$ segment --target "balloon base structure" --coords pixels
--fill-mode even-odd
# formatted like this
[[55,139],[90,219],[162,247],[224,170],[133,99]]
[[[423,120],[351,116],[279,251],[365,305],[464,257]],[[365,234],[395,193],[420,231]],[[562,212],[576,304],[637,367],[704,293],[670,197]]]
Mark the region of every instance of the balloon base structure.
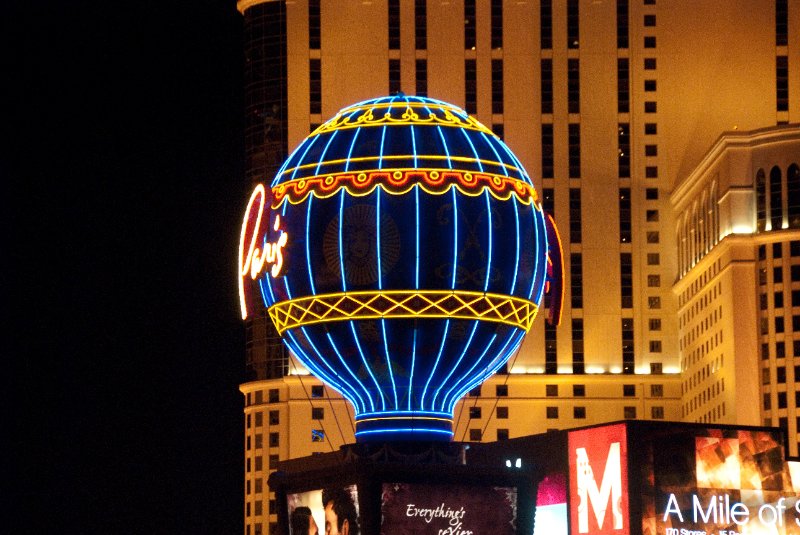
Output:
[[331,526],[331,532],[350,535],[472,533],[490,533],[498,535],[530,535],[533,531],[533,510],[526,506],[535,498],[540,474],[533,470],[510,469],[496,462],[469,461],[468,449],[478,445],[450,442],[402,440],[398,442],[374,442],[346,445],[337,451],[281,462],[269,478],[269,488],[275,492],[278,518],[277,534],[288,535],[326,532],[326,524]]
[[452,415],[448,413],[429,412],[429,413],[412,412],[404,413],[399,412],[387,414],[383,413],[356,417],[355,423],[356,427],[355,435],[358,443],[376,443],[380,444],[406,442],[450,442],[453,436]]

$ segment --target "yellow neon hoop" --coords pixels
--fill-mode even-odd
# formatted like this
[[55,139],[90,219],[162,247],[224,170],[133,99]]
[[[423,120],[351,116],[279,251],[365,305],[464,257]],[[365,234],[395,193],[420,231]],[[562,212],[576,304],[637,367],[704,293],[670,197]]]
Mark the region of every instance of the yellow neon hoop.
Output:
[[508,324],[529,331],[538,310],[537,305],[529,300],[508,295],[456,290],[392,290],[388,291],[371,291],[343,292],[298,298],[279,302],[270,307],[268,311],[279,333],[294,328],[319,323],[352,320],[390,318],[451,318],[487,321]]

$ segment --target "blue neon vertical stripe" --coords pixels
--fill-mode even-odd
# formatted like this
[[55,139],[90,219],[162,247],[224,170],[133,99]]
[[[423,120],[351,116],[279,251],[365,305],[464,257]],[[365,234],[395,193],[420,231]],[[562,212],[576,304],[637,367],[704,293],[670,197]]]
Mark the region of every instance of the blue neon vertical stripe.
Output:
[[480,171],[483,172],[484,170],[483,166],[480,160],[480,156],[479,156],[475,147],[469,135],[465,129],[459,129],[459,130],[470,146],[474,156],[475,156],[475,162],[478,166]]
[[511,328],[506,341],[502,348],[496,354],[494,358],[490,360],[485,368],[484,373],[487,378],[497,370],[501,366],[508,361],[510,354],[507,350],[508,345],[516,338],[518,341],[524,335],[524,331],[518,328]]
[[325,154],[326,156],[327,151],[339,130],[334,130],[332,134],[329,137],[328,141],[325,146],[319,158],[319,161],[315,170],[315,175],[319,174],[321,166],[324,162]]
[[[469,386],[472,380],[470,376],[475,368],[480,364],[484,357],[491,347],[497,337],[497,333],[495,332],[484,348],[482,352],[475,360],[472,366],[464,373],[457,380],[445,394],[444,399],[449,401],[447,402],[452,405],[464,394],[462,393],[453,398],[452,395],[454,391],[458,392],[459,384],[466,381]],[[475,386],[471,385],[463,391],[466,392]],[[452,412],[452,408],[448,408],[448,412]]]
[[[450,319],[447,319],[445,323],[444,333],[443,333],[439,350],[435,361],[424,387],[420,400],[420,408],[424,410],[425,408],[425,397],[429,386],[434,376],[439,364],[447,338],[448,331],[449,329]],[[433,408],[431,405],[431,411]]]
[[[506,348],[511,341],[517,329],[513,329],[502,348],[497,352],[497,356],[501,356],[496,367],[491,368],[487,366],[475,376],[475,380],[468,384],[459,391],[457,396],[451,399],[448,410],[452,411],[456,402],[467,392],[485,380],[497,371],[501,365],[507,361],[507,355]],[[480,359],[481,361],[486,352],[485,350]],[[495,338],[493,336],[492,341],[493,342]]]
[[416,185],[414,189],[415,193],[415,266],[415,289],[419,289],[420,258],[420,203],[419,194],[420,188]]
[[300,144],[289,156],[284,162],[278,170],[272,182],[271,183],[271,187],[276,186],[279,182],[286,169],[290,167],[290,164],[296,160],[295,158],[306,145],[312,143],[317,136],[305,138]]
[[453,168],[452,162],[450,158],[450,155],[446,140],[444,136],[442,131],[441,126],[437,125],[436,127],[443,144],[443,148],[445,152],[447,159],[448,168],[451,169]]
[[378,289],[383,290],[382,282],[381,247],[381,229],[380,225],[381,219],[381,188],[376,188],[375,192],[376,196],[376,248],[378,283]]
[[492,259],[492,244],[493,240],[492,217],[491,204],[488,190],[484,190],[484,195],[486,200],[488,229],[488,250],[485,282],[484,285],[484,292],[488,291],[488,287],[490,279]]
[[312,271],[312,264],[310,252],[310,241],[309,230],[311,226],[311,212],[314,195],[309,195],[308,197],[306,219],[305,239],[306,253],[306,262],[308,270],[309,282],[312,295],[316,294],[314,279]]
[[[511,199],[514,209],[515,215],[514,219],[515,223],[515,231],[516,245],[515,252],[514,273],[511,287],[509,291],[509,295],[514,295],[519,269],[520,253],[520,224],[516,197],[512,195]],[[538,244],[534,243],[533,247],[534,253],[537,250]],[[532,276],[536,276],[535,269],[532,272]]]
[[[267,277],[263,277],[259,280],[261,284],[262,281],[266,281],[265,283],[269,292],[269,296],[271,300],[270,303],[274,304],[276,301],[274,292],[271,283],[273,279]],[[265,232],[262,244],[262,249],[263,251],[266,247],[267,236]]]
[[352,153],[355,145],[356,140],[361,130],[361,127],[357,127],[354,134],[348,151],[347,158],[345,163],[344,170],[346,172],[348,171],[350,166]]
[[414,376],[416,356],[416,351],[417,329],[415,325],[413,334],[412,353],[411,368],[409,376],[408,399],[408,409],[412,411],[412,400],[414,396]]
[[343,215],[345,196],[345,189],[340,190],[340,199],[338,233],[339,256],[341,275],[342,291],[347,292],[346,277],[343,258],[344,255],[342,233],[343,225]]
[[[478,132],[482,137],[494,154],[496,158],[498,163],[504,163],[499,154],[496,150],[493,144],[492,144],[489,136],[483,132]],[[502,173],[506,176],[508,176],[508,171],[505,167],[501,165],[500,168]]]
[[378,169],[382,169],[383,159],[384,147],[386,131],[387,128],[385,124],[382,128],[381,139],[378,164]]
[[[386,410],[386,404],[383,391],[367,361],[365,354],[360,344],[359,339],[354,327],[354,321],[348,321],[359,353],[364,367],[367,371],[376,387],[376,389],[380,397],[382,410]],[[374,404],[373,409],[374,411]]]
[[520,177],[524,181],[533,186],[533,184],[528,174],[520,160],[512,153],[508,147],[502,140],[498,140],[498,143],[510,158],[512,163],[519,169]]
[[294,179],[298,171],[300,166],[303,162],[307,153],[314,144],[320,137],[319,135],[313,137],[311,143],[309,143],[299,160],[296,162],[295,167],[291,175],[290,180]]
[[364,390],[370,402],[371,410],[375,411],[373,401],[366,386],[362,383],[349,367],[345,361],[329,332],[325,332],[326,336],[330,344],[340,361],[342,365],[345,369],[351,376]]
[[[534,212],[538,213],[538,217],[541,225],[541,233],[544,237],[544,247],[545,255],[549,248],[549,244],[544,220],[545,216],[542,211],[536,211],[534,208]],[[540,303],[542,299],[545,287],[546,267],[546,261],[542,263],[541,274],[539,278],[540,283],[540,287],[536,303]],[[541,255],[537,255],[537,263]]]
[[453,250],[454,254],[453,263],[453,267],[451,283],[451,290],[455,289],[458,258],[458,220],[457,199],[456,188],[451,188],[451,192],[453,201],[453,219],[454,237]]
[[[546,258],[546,253],[547,249],[546,242],[546,233],[541,233],[545,238],[543,250],[540,246],[540,230],[537,224],[537,212],[532,201],[531,205],[532,221],[534,229],[534,238],[535,246],[533,250],[535,260],[533,274],[531,281],[531,286],[528,292],[528,300],[532,298],[534,292],[534,288],[537,281],[539,258],[543,255],[539,254],[540,251],[544,251],[544,257]],[[546,259],[544,264],[546,265]]]
[[[376,188],[376,229],[377,255],[378,285],[379,290],[383,290],[382,279],[382,268],[381,257],[382,253],[381,246],[381,229],[380,225],[381,217],[381,188]],[[384,341],[384,347],[389,377],[392,385],[392,390],[395,402],[394,409],[398,408],[397,392],[393,374],[392,363],[388,346],[388,339],[385,327],[385,319],[380,318]]]
[[410,127],[412,144],[413,164],[415,168],[418,167],[417,160],[417,154],[414,125],[411,125]]
[[381,317],[381,324],[384,343],[384,348],[387,364],[388,372],[392,387],[392,391],[394,399],[394,408],[399,410],[399,405],[398,401],[397,390],[393,373],[393,368],[392,361],[389,350],[387,332],[386,334],[385,320]]
[[[367,412],[362,397],[351,386],[345,382],[341,384],[335,380],[318,366],[312,357],[305,352],[292,332],[289,330],[283,334],[291,339],[292,344],[290,346],[295,353],[304,357],[301,362],[315,374],[332,386],[352,403],[357,413]],[[328,367],[337,379],[342,379],[338,376],[338,372],[331,367],[327,360],[323,358],[304,329],[302,329],[305,337],[308,342],[317,355],[320,361]]]
[[[471,344],[473,338],[480,322],[478,321],[473,321],[473,328],[456,363],[452,366],[448,374],[441,382],[432,399],[432,407],[435,411],[436,400],[442,389],[448,382],[459,366]],[[444,410],[446,400],[446,396],[442,396],[441,410]]]
[[[537,247],[533,250],[536,252],[535,257],[534,275],[531,282],[531,287],[528,294],[528,299],[531,300],[533,296],[536,283],[540,283],[539,295],[535,302],[539,304],[544,291],[547,261],[546,262],[548,248],[547,233],[544,224],[544,216],[543,212],[537,211],[531,202],[532,220],[535,232],[535,240]],[[542,260],[541,269],[539,266],[540,257]]]

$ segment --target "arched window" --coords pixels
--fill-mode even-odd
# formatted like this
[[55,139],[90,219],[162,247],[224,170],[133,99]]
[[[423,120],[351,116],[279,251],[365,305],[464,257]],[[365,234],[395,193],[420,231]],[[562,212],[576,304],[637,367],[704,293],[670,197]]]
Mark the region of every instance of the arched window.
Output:
[[684,237],[682,225],[679,220],[676,231],[677,239],[677,252],[678,264],[679,276],[685,275],[684,264],[683,245]]
[[698,260],[706,254],[708,250],[708,203],[707,195],[703,191],[702,200],[699,209],[698,215],[699,235],[699,243]]
[[770,201],[770,212],[771,230],[779,230],[782,228],[783,218],[782,193],[782,174],[779,166],[774,166],[770,172],[769,185],[770,191],[769,195]]
[[697,263],[699,246],[698,245],[699,239],[698,221],[697,210],[697,204],[695,200],[692,210],[691,220],[690,222],[692,239],[691,248],[691,260],[690,265],[692,266]]
[[761,232],[766,230],[766,219],[767,215],[766,200],[766,181],[765,174],[763,169],[758,169],[756,176],[756,201],[757,207],[756,211],[757,217],[757,230]]
[[717,197],[717,187],[716,182],[712,185],[710,201],[710,206],[711,238],[710,243],[712,247],[718,243],[720,231],[719,226],[719,215]]
[[683,227],[683,241],[682,245],[683,249],[683,254],[684,262],[683,266],[684,274],[689,272],[691,261],[690,254],[691,236],[689,228],[689,216],[688,212],[684,214],[682,223]]
[[800,227],[800,167],[795,162],[789,166],[787,173],[787,183],[788,213],[789,227],[794,228]]

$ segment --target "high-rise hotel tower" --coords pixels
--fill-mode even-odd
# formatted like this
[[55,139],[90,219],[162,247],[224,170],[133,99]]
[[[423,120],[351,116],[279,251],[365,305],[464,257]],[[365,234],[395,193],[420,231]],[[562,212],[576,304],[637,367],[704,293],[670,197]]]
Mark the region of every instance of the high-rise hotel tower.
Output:
[[[787,0],[707,0],[700,2],[656,0],[238,0],[245,31],[245,137],[247,182],[270,181],[285,157],[311,131],[349,103],[398,92],[435,97],[463,107],[503,138],[524,164],[563,235],[567,298],[560,327],[538,320],[507,368],[470,394],[456,410],[456,440],[489,441],[626,418],[784,426],[789,435],[789,451],[796,456],[800,403],[800,78],[800,4]],[[332,450],[353,439],[353,421],[344,401],[307,373],[281,345],[265,314],[247,322],[247,382],[240,386],[245,396],[245,535],[267,534],[276,520],[275,501],[265,481],[278,460]]]

